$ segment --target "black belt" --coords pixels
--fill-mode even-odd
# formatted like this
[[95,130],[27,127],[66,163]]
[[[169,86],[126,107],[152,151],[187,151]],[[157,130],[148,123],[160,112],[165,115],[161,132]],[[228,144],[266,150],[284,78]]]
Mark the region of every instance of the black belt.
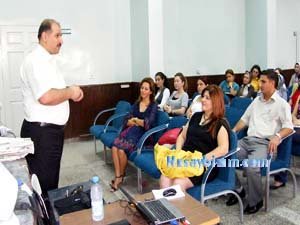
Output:
[[57,129],[64,129],[65,125],[59,125],[50,123],[42,122],[30,122],[25,120],[26,122],[30,124],[35,125],[42,127],[47,127]]

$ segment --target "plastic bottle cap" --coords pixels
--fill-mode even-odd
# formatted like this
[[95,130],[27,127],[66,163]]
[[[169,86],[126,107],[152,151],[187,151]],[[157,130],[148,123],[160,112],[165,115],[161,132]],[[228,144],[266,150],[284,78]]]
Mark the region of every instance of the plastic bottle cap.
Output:
[[91,180],[91,182],[95,184],[98,183],[99,183],[99,177],[97,176],[93,176]]
[[170,220],[170,225],[178,225],[178,221],[176,220],[172,220],[171,222]]

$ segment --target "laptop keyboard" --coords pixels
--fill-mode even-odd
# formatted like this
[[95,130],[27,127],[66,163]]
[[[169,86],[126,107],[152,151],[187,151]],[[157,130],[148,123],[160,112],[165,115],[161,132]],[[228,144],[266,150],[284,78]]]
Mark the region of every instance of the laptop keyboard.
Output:
[[156,218],[160,221],[166,221],[171,220],[177,218],[159,201],[150,201],[148,202],[144,202],[144,205],[154,214],[155,218]]

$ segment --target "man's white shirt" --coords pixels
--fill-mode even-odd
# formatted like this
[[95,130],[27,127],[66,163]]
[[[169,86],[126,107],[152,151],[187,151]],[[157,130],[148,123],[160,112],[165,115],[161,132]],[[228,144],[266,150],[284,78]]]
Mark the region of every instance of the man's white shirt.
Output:
[[42,105],[39,100],[46,92],[53,88],[56,89],[62,89],[66,87],[65,81],[56,64],[56,57],[48,53],[49,52],[40,45],[38,45],[32,52],[27,55],[22,65],[20,71],[22,84],[21,82],[22,91],[24,99],[23,101],[24,107],[25,119],[30,122],[42,122],[51,123],[59,125],[65,125],[69,117],[69,102],[65,101],[59,104],[50,106],[46,105]]

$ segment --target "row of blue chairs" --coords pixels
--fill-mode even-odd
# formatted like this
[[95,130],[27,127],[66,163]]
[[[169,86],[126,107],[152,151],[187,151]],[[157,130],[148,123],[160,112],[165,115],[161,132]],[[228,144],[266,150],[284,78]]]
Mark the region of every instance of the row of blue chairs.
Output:
[[[162,112],[158,112],[156,126],[144,134],[137,144],[136,151],[130,155],[129,160],[137,169],[138,190],[141,194],[143,188],[142,181],[142,172],[146,173],[152,177],[158,179],[161,174],[155,164],[153,151],[153,147],[144,146],[146,140],[152,135],[155,143],[165,131],[177,127],[182,127],[187,122],[186,118],[182,116],[174,117],[170,119],[166,113]],[[230,193],[237,195],[233,192],[235,185],[235,168],[229,168],[225,167],[220,169],[218,177],[213,181],[207,184],[207,180],[212,168],[209,168],[205,173],[203,181],[200,186],[196,186],[186,191],[195,198],[202,202],[215,197]],[[266,175],[266,190],[265,209],[268,210],[269,198],[269,176],[280,171],[287,171],[291,173],[294,181],[294,191],[293,196],[295,196],[297,187],[295,177],[289,169],[290,162],[291,146],[292,137],[290,136],[283,141],[279,147],[276,160],[271,161],[269,157],[269,168],[262,170],[262,175]],[[119,102],[115,109],[115,114],[109,118],[105,125],[97,129],[102,129],[102,133],[98,132],[98,139],[102,141],[105,146],[111,147],[113,141],[120,133],[123,123],[124,117],[129,113],[130,104],[121,103]],[[240,118],[250,103],[245,100],[243,104],[236,100],[228,107],[226,107],[226,116],[232,128]],[[235,159],[237,150],[237,138],[235,134],[231,133],[230,136],[231,142],[230,150],[224,158],[231,159]],[[243,221],[243,207],[241,199],[237,196],[239,200],[240,208],[240,220]],[[114,125],[114,119],[119,119],[119,127],[113,126],[109,128],[110,124]],[[129,108],[123,107],[123,111],[120,109],[119,104],[123,105],[125,104]],[[91,132],[96,130],[95,127],[91,127]],[[240,138],[246,134],[240,134]],[[106,161],[106,152],[105,155],[104,153]]]

